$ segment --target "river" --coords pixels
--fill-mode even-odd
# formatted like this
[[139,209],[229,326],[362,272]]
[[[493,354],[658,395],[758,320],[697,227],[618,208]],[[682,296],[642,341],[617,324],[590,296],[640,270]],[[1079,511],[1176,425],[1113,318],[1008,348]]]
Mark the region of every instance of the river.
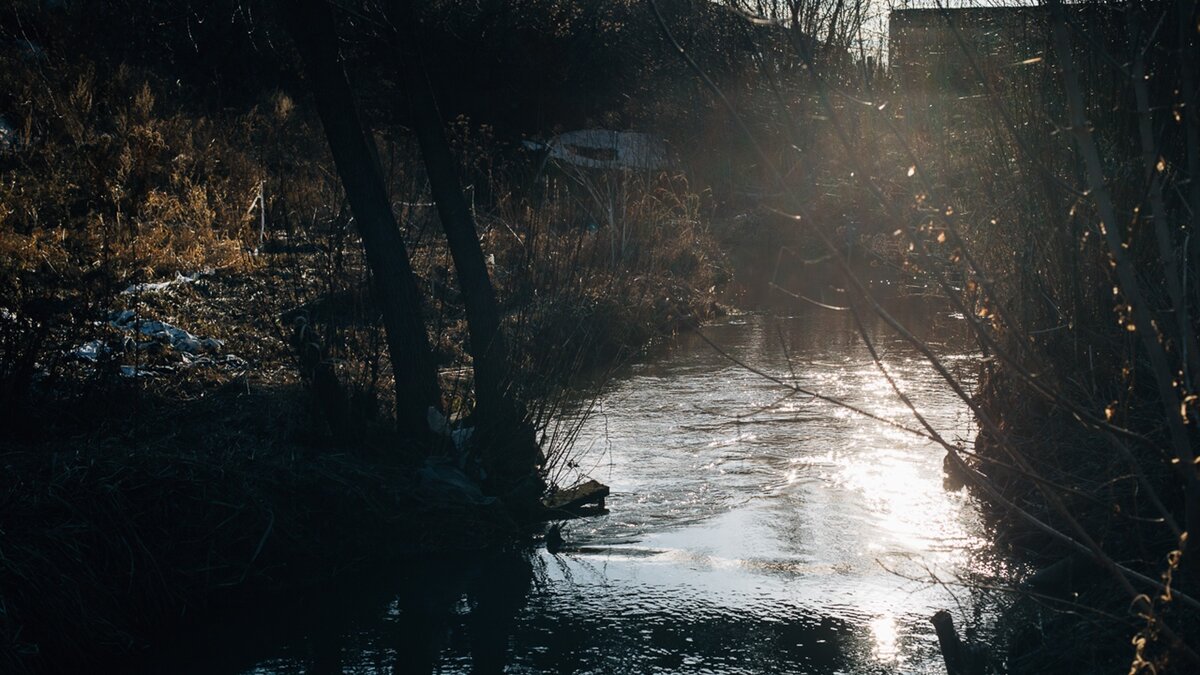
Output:
[[[950,609],[960,623],[987,623],[988,603],[957,581],[984,579],[1000,570],[1003,558],[991,549],[972,497],[943,487],[943,451],[931,442],[828,403],[797,395],[734,364],[701,338],[685,335],[662,356],[633,366],[608,385],[581,430],[573,454],[579,470],[612,486],[607,515],[565,525],[566,548],[554,556],[541,548],[432,560],[402,568],[390,578],[386,601],[327,625],[318,622],[258,654],[245,673],[339,672],[772,673],[944,673],[929,617],[938,609]],[[809,308],[794,316],[750,315],[703,328],[708,339],[740,360],[789,381],[915,427],[915,423],[873,364],[848,314]],[[934,425],[949,439],[970,439],[974,431],[970,412],[911,350],[877,321],[870,326],[889,369]],[[974,376],[968,349],[954,347],[964,328],[946,310],[915,302],[896,308],[898,315],[936,345],[966,381]]]

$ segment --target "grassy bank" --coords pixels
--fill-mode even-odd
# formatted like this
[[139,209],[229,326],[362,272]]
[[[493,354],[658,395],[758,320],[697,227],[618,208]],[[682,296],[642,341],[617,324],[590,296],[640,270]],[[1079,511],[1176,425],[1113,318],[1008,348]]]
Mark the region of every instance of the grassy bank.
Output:
[[[56,14],[24,2],[5,18],[0,63],[0,403],[11,412],[0,442],[0,671],[75,670],[96,659],[135,653],[207,609],[273,593],[294,592],[390,559],[488,545],[517,531],[505,512],[449,497],[420,478],[427,456],[445,450],[404,444],[391,433],[391,369],[362,248],[311,104],[277,52],[256,61],[235,87],[213,83],[238,69],[211,59],[220,37],[197,25],[189,41],[181,24],[174,33],[136,33],[130,45],[115,44],[104,31],[147,16],[106,10],[91,19],[72,8]],[[584,370],[608,368],[685,324],[708,316],[728,275],[706,224],[706,191],[676,172],[583,177],[557,173],[484,125],[463,119],[449,127],[514,349],[509,379],[543,430],[566,400],[565,388]],[[465,311],[416,148],[405,127],[378,122],[375,143],[423,297],[427,329],[441,366],[443,396],[451,413],[469,413],[471,404]],[[356,431],[353,438],[335,437],[298,365],[297,350],[314,338],[339,379]],[[602,199],[580,181],[606,181]],[[305,317],[305,344],[297,340],[296,317]],[[253,22],[254,39],[272,26]]]

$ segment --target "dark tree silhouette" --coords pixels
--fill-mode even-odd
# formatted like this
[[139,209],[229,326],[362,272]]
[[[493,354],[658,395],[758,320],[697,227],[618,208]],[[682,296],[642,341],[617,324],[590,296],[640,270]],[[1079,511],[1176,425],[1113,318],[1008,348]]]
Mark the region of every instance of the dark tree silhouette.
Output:
[[493,489],[508,491],[518,482],[532,475],[541,458],[532,429],[526,424],[520,403],[511,395],[505,370],[508,359],[507,346],[500,327],[500,310],[482,252],[475,222],[459,178],[457,164],[445,136],[444,123],[422,61],[416,13],[410,0],[394,0],[388,4],[389,15],[396,28],[397,53],[412,126],[418,141],[434,199],[453,259],[466,310],[475,379],[476,423],[481,432],[480,445]]
[[421,302],[405,244],[391,208],[381,171],[369,138],[364,131],[339,51],[333,13],[325,0],[299,0],[286,11],[288,29],[300,53],[304,67],[336,166],[360,232],[377,291],[376,295],[382,312],[395,383],[397,425],[402,432],[419,436],[427,433],[426,412],[430,406],[441,409],[435,366],[421,313]]

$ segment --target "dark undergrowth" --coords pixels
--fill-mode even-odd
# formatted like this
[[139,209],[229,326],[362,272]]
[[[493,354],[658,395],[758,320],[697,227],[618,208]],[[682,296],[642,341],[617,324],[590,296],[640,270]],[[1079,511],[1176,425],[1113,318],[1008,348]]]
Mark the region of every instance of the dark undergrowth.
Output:
[[[1195,26],[1194,3],[1126,4],[1092,3],[1040,9],[1029,15],[1025,36],[990,52],[977,43],[970,16],[928,16],[930,31],[961,63],[954,65],[919,55],[915,65],[960,73],[978,99],[955,98],[916,79],[896,97],[911,109],[902,139],[915,152],[912,169],[921,230],[912,240],[933,273],[964,272],[961,298],[981,344],[980,384],[973,395],[981,430],[967,463],[979,472],[976,484],[996,540],[1037,572],[1014,590],[1010,608],[998,617],[997,659],[1012,673],[1091,672],[1193,672],[1199,622],[1196,552],[1186,533],[1195,526],[1197,495],[1191,456],[1197,446],[1196,311],[1200,303],[1196,276],[1196,117],[1182,112],[1196,99],[1189,69],[1197,51],[1194,31],[1150,30],[1148,25]],[[1023,69],[1001,66],[1008,49],[1040,56]]]
[[496,509],[457,504],[418,486],[414,470],[425,453],[404,448],[383,428],[351,447],[316,441],[296,411],[304,406],[302,393],[295,388],[234,389],[189,402],[126,394],[125,404],[138,408],[119,421],[104,415],[111,427],[106,434],[85,433],[35,445],[10,447],[1,454],[4,546],[0,579],[4,595],[3,672],[78,672],[86,665],[137,652],[212,608],[281,592],[300,592],[399,558],[440,551],[484,548],[517,531],[515,525]]
[[[392,559],[490,546],[519,532],[505,511],[449,497],[417,479],[426,459],[448,449],[412,446],[391,433],[391,369],[362,248],[314,113],[300,86],[270,21],[217,2],[207,23],[161,8],[107,6],[94,15],[65,2],[56,11],[21,1],[0,18],[0,402],[7,412],[0,433],[0,672],[91,672],[155,645],[209,613],[347,578]],[[527,403],[551,462],[566,460],[571,434],[552,425],[564,406],[586,407],[569,389],[711,314],[729,275],[708,224],[715,200],[676,169],[662,172],[564,173],[522,152],[517,138],[497,139],[489,126],[463,119],[449,126],[513,347],[510,383]],[[426,324],[441,369],[443,397],[454,419],[470,414],[472,403],[465,312],[413,138],[403,126],[376,124],[377,149],[423,296]],[[297,358],[299,316],[338,378],[355,430],[353,437],[334,437]],[[225,48],[218,18],[248,28],[251,43]],[[368,94],[367,117],[388,117]],[[141,23],[162,14],[154,30]]]

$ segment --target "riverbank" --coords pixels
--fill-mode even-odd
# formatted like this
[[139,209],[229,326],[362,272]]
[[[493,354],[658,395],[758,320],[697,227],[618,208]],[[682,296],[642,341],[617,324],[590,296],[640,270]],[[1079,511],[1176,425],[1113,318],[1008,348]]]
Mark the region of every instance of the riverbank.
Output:
[[[190,327],[224,325],[222,353],[208,356],[213,362],[188,366],[189,357],[165,345],[140,355],[115,352],[96,363],[79,357],[68,360],[73,379],[37,384],[36,395],[7,431],[14,436],[0,450],[2,509],[0,659],[4,672],[72,672],[81,664],[138,653],[211,608],[284,593],[295,593],[396,560],[490,546],[516,535],[517,523],[493,504],[473,504],[441,490],[421,473],[430,450],[405,444],[393,435],[379,409],[356,408],[359,434],[351,439],[332,437],[307,388],[287,361],[288,348],[281,339],[209,306],[210,325],[178,306],[206,305],[230,281],[207,279],[137,304],[140,313],[175,304],[170,320]],[[633,326],[637,313],[610,315],[601,335],[659,335],[659,324]],[[625,340],[610,359],[640,347]]]
[[[1004,659],[1011,673],[1114,672],[1113,663],[1153,664],[1157,672],[1190,672],[1172,639],[1159,631],[1163,625],[1187,640],[1200,622],[1200,612],[1172,592],[1195,593],[1195,573],[1181,563],[1192,548],[1172,530],[1184,521],[1183,487],[1159,448],[1169,445],[1150,389],[1144,381],[1131,384],[1105,407],[1093,398],[1091,407],[1050,401],[1013,372],[1009,364],[994,364],[985,374],[975,400],[982,410],[1002,425],[1004,440],[993,430],[979,433],[972,462],[1008,502],[1022,504],[1023,514],[984,495],[984,514],[998,544],[1031,572],[1014,582],[1013,603],[997,620],[996,658]],[[1043,369],[1042,386],[1056,377],[1073,378],[1082,368],[1077,355],[1051,348],[1055,367]],[[1129,598],[1105,560],[1117,560],[1135,589],[1143,590],[1156,615],[1153,620]],[[1116,437],[1096,428],[1096,421],[1083,422],[1074,410],[1108,408],[1107,420],[1137,435]],[[1102,532],[1100,557],[1059,536],[1052,536],[1031,517],[1077,539],[1089,532]],[[1071,486],[1052,500],[1012,465],[1016,456],[1030,462],[1031,470],[1045,484]],[[1124,376],[1102,373],[1113,361],[1097,359],[1092,375],[1102,388]],[[1086,609],[1093,620],[1080,622],[1080,612]]]
[[137,652],[207,610],[245,598],[300,591],[387,561],[434,551],[485,547],[515,528],[497,509],[443,501],[418,481],[419,458],[381,433],[369,441],[346,448],[305,442],[301,391],[255,387],[252,392],[234,390],[187,402],[139,399],[136,413],[101,433],[6,449],[2,454],[4,507],[0,593],[4,599],[4,672],[77,672],[86,665]]
[[[343,208],[295,229],[141,228],[98,239],[87,228],[5,232],[6,284],[16,289],[0,320],[5,346],[1,372],[5,403],[13,413],[0,444],[0,496],[0,664],[5,672],[72,671],[80,663],[138,653],[207,609],[265,595],[295,592],[393,560],[487,546],[516,534],[516,523],[495,506],[467,504],[422,482],[420,474],[430,450],[403,443],[390,432],[389,370],[361,248]],[[625,213],[626,250],[615,252],[609,235],[578,224],[581,214],[550,202],[535,210],[511,194],[477,215],[514,348],[512,384],[530,404],[534,424],[549,424],[566,383],[579,374],[635,357],[646,345],[714,312],[722,273],[720,260],[688,192],[669,178],[636,185],[645,196]],[[430,299],[426,307],[450,413],[471,409],[467,329],[448,254],[431,209],[413,206],[405,221],[419,283]],[[341,384],[354,422],[354,437],[337,437],[297,365],[297,318],[312,329]],[[91,255],[101,256],[91,285],[71,289],[69,281],[87,276]],[[551,458],[567,449],[553,439],[545,449]],[[167,190],[157,200],[183,198]]]
[[[138,652],[204,609],[264,593],[294,592],[389,560],[486,545],[514,534],[512,520],[498,508],[469,507],[423,487],[418,477],[431,450],[408,445],[391,434],[391,369],[361,242],[289,44],[264,50],[256,41],[278,28],[271,17],[244,18],[249,39],[231,46],[219,7],[182,11],[173,6],[119,10],[21,3],[5,10],[0,32],[0,405],[7,413],[0,444],[0,671],[71,670],[80,662]],[[703,215],[703,196],[680,173],[613,173],[621,199],[605,201],[523,150],[518,138],[495,139],[489,126],[459,117],[448,129],[513,351],[508,384],[528,406],[539,433],[555,416],[566,386],[581,373],[635,357],[649,344],[711,314],[728,275]],[[456,425],[473,406],[465,308],[414,139],[372,92],[363,94],[365,115],[379,117],[372,136],[422,299],[421,309],[441,377],[442,403]],[[336,435],[299,363],[301,351],[315,347],[332,369],[351,421],[352,437]],[[551,462],[569,440],[553,434],[542,440]]]

